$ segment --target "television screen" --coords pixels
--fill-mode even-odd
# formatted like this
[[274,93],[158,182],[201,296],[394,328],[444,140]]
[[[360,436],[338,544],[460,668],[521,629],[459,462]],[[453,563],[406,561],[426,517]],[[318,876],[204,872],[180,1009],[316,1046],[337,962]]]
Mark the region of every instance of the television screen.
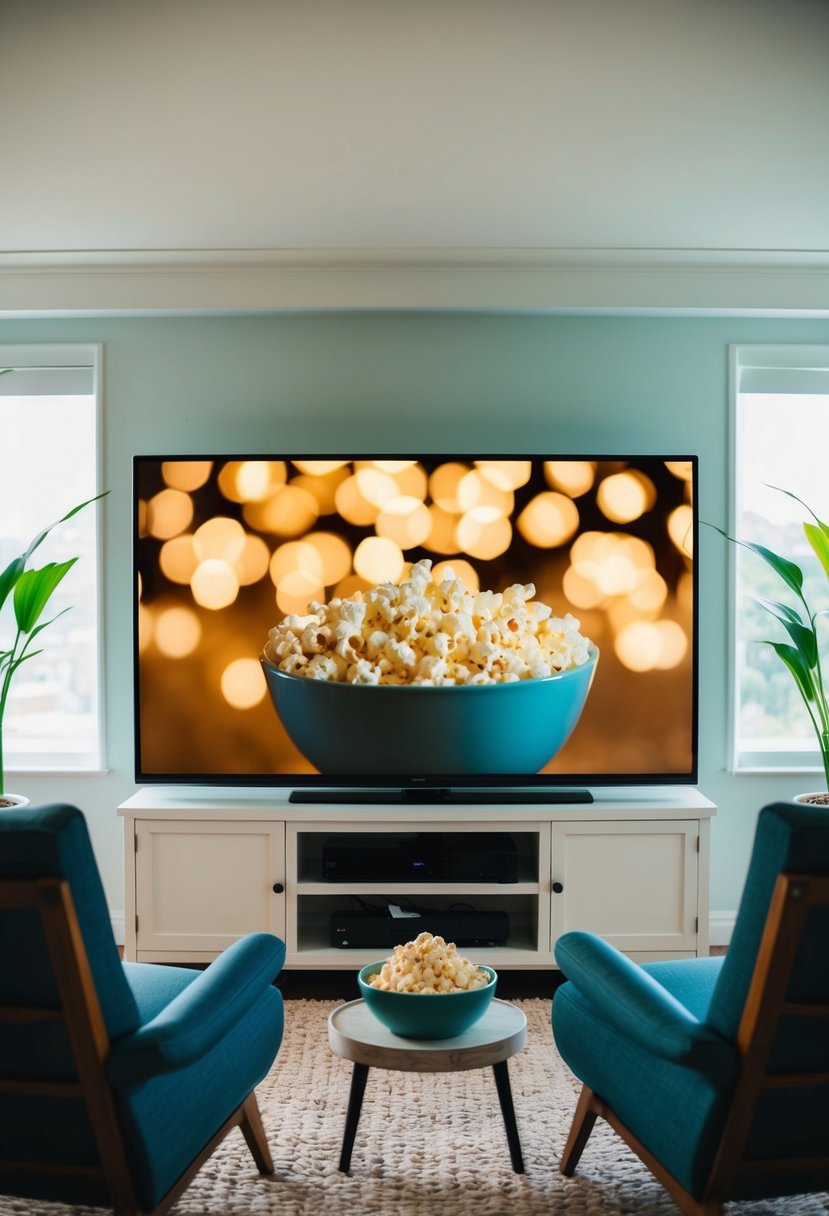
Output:
[[547,787],[696,782],[697,690],[697,580],[693,557],[697,488],[697,458],[672,455],[469,455],[303,456],[284,453],[261,455],[138,456],[134,461],[136,779],[141,782],[307,787]]

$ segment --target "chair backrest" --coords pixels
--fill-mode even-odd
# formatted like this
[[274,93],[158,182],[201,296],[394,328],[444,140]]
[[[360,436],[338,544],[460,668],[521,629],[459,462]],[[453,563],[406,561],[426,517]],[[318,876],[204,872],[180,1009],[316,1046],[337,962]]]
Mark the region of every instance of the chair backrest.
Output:
[[[62,803],[40,807],[0,812],[0,880],[64,879],[68,882],[109,1038],[113,1039],[137,1029],[140,1015],[125,977],[112,931],[107,904],[84,817],[79,809]],[[59,999],[39,916],[32,911],[0,910],[0,1003],[7,1005],[54,1005]],[[0,1072],[15,1064],[0,1047]]]
[[138,1027],[138,1009],[125,978],[111,929],[106,902],[83,815],[73,806],[54,805],[0,814],[0,1170],[2,1191],[34,1197],[92,1203],[129,1202],[132,1192],[103,1065],[109,1050],[109,1041]]
[[823,1190],[829,1187],[829,811],[795,804],[772,804],[760,813],[748,874],[734,932],[710,1006],[708,1023],[738,1043],[742,1066],[708,1193],[730,1198],[748,1198]]
[[[759,815],[749,867],[732,937],[712,999],[707,1018],[709,1024],[727,1039],[735,1040],[742,1019],[775,886],[780,873],[829,875],[829,811],[823,808],[793,803],[776,803],[765,807]],[[810,919],[802,949],[802,959],[798,964],[799,983],[814,993],[814,1000],[829,1000],[829,968],[814,965],[822,955],[829,958],[829,937],[821,936],[827,922],[816,914]]]

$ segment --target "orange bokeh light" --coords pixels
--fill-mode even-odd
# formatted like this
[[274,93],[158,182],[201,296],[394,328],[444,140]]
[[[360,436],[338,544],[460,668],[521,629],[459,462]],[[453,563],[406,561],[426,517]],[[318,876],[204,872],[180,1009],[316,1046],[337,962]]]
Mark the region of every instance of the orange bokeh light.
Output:
[[578,509],[569,497],[553,491],[544,491],[535,496],[518,517],[517,526],[524,538],[537,547],[550,548],[559,546],[567,542],[576,532],[579,522]]
[[165,489],[154,495],[147,504],[147,531],[157,539],[167,540],[185,531],[192,522],[194,509],[192,500],[187,493],[174,489]]
[[315,523],[319,513],[316,500],[308,491],[297,485],[286,485],[265,501],[247,503],[242,510],[248,524],[255,529],[279,536],[298,536],[304,533]]
[[595,480],[595,463],[590,461],[563,460],[544,462],[544,468],[545,478],[551,487],[562,491],[572,497],[579,497],[591,489]]
[[198,559],[193,546],[193,536],[188,533],[173,538],[167,541],[162,545],[159,555],[159,565],[162,572],[169,581],[184,585],[188,584],[198,563]]
[[230,706],[238,710],[250,709],[261,702],[267,693],[267,687],[261,667],[257,659],[243,657],[232,661],[226,666],[221,676],[220,685],[223,696]]
[[218,475],[219,488],[226,499],[239,503],[260,502],[272,496],[280,486],[285,484],[287,477],[287,467],[284,461],[268,461],[250,460],[248,461],[230,461],[224,464]]
[[168,461],[162,462],[161,471],[164,482],[168,487],[188,492],[198,489],[208,481],[213,467],[213,461]]

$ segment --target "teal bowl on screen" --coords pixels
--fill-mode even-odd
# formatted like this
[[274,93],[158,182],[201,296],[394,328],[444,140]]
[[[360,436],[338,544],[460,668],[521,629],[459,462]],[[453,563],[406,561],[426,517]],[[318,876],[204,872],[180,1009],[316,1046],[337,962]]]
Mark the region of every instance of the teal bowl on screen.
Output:
[[424,1040],[452,1039],[463,1033],[479,1021],[491,1003],[497,984],[497,974],[491,967],[478,965],[491,976],[489,983],[482,987],[468,991],[438,994],[419,993],[415,994],[386,991],[374,988],[366,981],[380,971],[386,959],[366,965],[358,973],[358,987],[367,1007],[388,1030],[401,1037]]
[[547,678],[485,685],[409,686],[347,684],[282,673],[261,654],[260,659],[273,705],[286,731],[298,750],[320,773],[345,776],[495,775],[536,774],[559,752],[578,722],[591,686],[600,652],[591,642],[587,663]]

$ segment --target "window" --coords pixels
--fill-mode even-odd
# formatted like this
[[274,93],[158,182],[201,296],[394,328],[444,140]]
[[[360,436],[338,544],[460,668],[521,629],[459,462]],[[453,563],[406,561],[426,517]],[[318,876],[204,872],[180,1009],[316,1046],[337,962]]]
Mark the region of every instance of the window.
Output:
[[[771,486],[795,492],[820,518],[829,522],[829,479],[825,463],[829,444],[829,347],[736,346],[731,349],[733,413],[734,492],[730,533],[740,539],[759,543],[793,560],[804,572],[804,594],[814,612],[826,605],[826,576],[808,544],[801,526],[808,513],[796,502]],[[761,558],[735,545],[729,546],[734,596],[732,651],[735,666],[733,683],[734,769],[822,769],[811,723],[792,676],[765,640],[787,641],[784,630],[751,597],[786,600],[786,590]]]
[[[4,452],[3,505],[0,514],[0,570],[21,553],[38,531],[99,491],[99,420],[98,383],[99,347],[0,346],[0,368],[14,369],[0,378],[0,450]],[[42,652],[24,663],[14,676],[4,721],[4,755],[6,771],[93,770],[101,767],[99,663],[100,649],[98,507],[95,503],[54,530],[30,559],[29,568],[78,555],[79,559],[56,590],[46,610],[45,620],[68,608],[42,635]],[[9,645],[13,629],[13,615],[7,602],[0,620],[0,646]]]

